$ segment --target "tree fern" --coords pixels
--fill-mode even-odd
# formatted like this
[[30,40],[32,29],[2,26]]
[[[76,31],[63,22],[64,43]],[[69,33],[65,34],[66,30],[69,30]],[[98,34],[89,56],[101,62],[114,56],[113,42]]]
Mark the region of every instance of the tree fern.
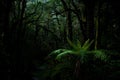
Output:
[[77,40],[77,44],[75,44],[67,38],[67,40],[69,44],[72,48],[71,50],[65,49],[59,49],[54,51],[49,54],[51,56],[53,56],[54,54],[55,58],[55,59],[60,60],[62,57],[67,55],[70,54],[78,56],[82,59],[80,59],[82,63],[83,62],[85,61],[82,61],[86,59],[84,59],[85,57],[86,56],[89,54],[94,55],[95,58],[100,58],[98,59],[105,60],[107,58],[103,51],[99,50],[95,50],[89,51],[89,49],[93,42],[93,39],[91,42],[89,39],[86,41],[85,42],[82,46],[79,40]]
[[[78,39],[76,43],[76,44],[71,41],[67,38],[67,40],[69,44],[72,49],[59,49],[54,51],[49,54],[49,56],[50,56],[56,60],[58,61],[56,65],[56,62],[50,71],[52,73],[50,74],[52,78],[53,77],[57,75],[57,74],[61,74],[59,75],[64,77],[68,75],[69,74],[65,74],[64,72],[68,73],[70,72],[74,72],[76,71],[73,71],[77,69],[79,72],[78,67],[80,70],[80,66],[82,65],[86,65],[87,64],[95,66],[94,65],[96,64],[89,64],[91,63],[90,61],[96,62],[95,60],[99,59],[103,61],[106,61],[107,60],[107,56],[105,55],[104,51],[100,50],[90,50],[90,48],[93,42],[93,39],[91,42],[89,39],[82,45]],[[79,75],[79,73],[76,73],[76,75]],[[70,74],[69,76],[71,76]],[[66,78],[68,78],[67,76]],[[78,62],[80,63],[77,63]]]

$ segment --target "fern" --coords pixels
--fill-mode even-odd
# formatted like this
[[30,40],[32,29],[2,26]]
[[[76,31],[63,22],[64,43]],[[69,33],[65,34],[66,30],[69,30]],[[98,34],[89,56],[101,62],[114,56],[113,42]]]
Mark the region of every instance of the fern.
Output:
[[107,59],[107,57],[103,51],[99,50],[95,50],[90,52],[94,53],[95,58],[98,58],[104,61],[108,60]]
[[61,57],[66,55],[69,54],[75,54],[75,52],[71,50],[67,50],[57,55],[56,59],[61,59]]
[[[55,50],[48,55],[53,57],[52,58],[58,61],[57,63],[51,65],[55,66],[51,68],[50,71],[49,75],[51,75],[51,78],[57,75],[64,76],[64,77],[68,75],[69,74],[64,74],[66,73],[73,72],[75,72],[73,71],[77,68],[80,68],[80,66],[81,65],[85,65],[87,63],[88,65],[89,61],[89,60],[93,61],[97,59],[99,59],[103,61],[107,61],[107,57],[108,58],[105,54],[104,51],[100,50],[90,50],[90,48],[93,42],[93,39],[91,42],[89,39],[82,45],[78,39],[76,44],[71,41],[67,38],[67,40],[69,44],[72,48],[73,49],[61,49]],[[78,63],[77,65],[78,60],[80,63],[80,65]],[[94,67],[94,64],[90,64],[93,65]],[[62,73],[64,72],[65,70],[65,73]],[[70,74],[69,76],[71,76]]]
[[78,47],[78,46],[73,43],[67,38],[67,40],[69,44],[73,49],[74,50],[80,50],[78,49],[81,47],[81,43],[80,45],[79,43],[80,47]]
[[56,54],[57,55],[61,53],[62,52],[66,51],[68,49],[57,49],[59,50],[55,50],[48,55],[50,56]]
[[88,59],[85,59],[88,54],[94,55],[95,58],[98,58],[102,60],[106,60],[107,58],[107,57],[104,53],[103,51],[99,50],[97,50],[89,51],[91,44],[92,46],[93,40],[91,42],[89,39],[86,41],[85,42],[82,46],[79,40],[77,40],[77,44],[75,44],[67,38],[67,40],[69,44],[72,48],[71,50],[65,49],[59,49],[54,51],[49,54],[50,55],[54,56],[53,55],[55,56],[55,59],[59,60],[63,59],[61,58],[69,54],[75,55],[79,57],[80,57],[81,62],[85,62],[83,61]]
[[90,41],[88,38],[87,42],[86,40],[82,47],[83,50],[88,50],[94,41],[95,40]]
[[76,45],[80,50],[82,47],[82,46],[79,40],[77,40],[77,45]]
[[87,51],[92,43],[94,42],[92,40],[90,43],[89,39],[86,41],[85,42],[83,45],[83,47],[81,44],[79,40],[77,40],[77,44],[75,44],[67,38],[67,40],[69,44],[72,48],[71,50],[65,49],[59,49],[54,51],[49,54],[51,55],[55,55],[57,60],[59,60],[64,56],[68,55],[69,54],[75,55],[81,57],[81,58],[83,61],[82,57],[83,59],[84,57],[87,52]]

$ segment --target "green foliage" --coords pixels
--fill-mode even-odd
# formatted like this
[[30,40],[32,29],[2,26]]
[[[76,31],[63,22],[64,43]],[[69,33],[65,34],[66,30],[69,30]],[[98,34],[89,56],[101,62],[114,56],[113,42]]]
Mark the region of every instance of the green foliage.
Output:
[[77,40],[77,44],[72,43],[67,37],[68,44],[69,43],[72,48],[73,49],[67,50],[69,49],[59,49],[54,51],[49,54],[50,55],[56,55],[56,59],[58,60],[62,59],[62,57],[67,55],[70,54],[75,55],[80,57],[81,61],[81,62],[85,62],[83,61],[85,57],[86,56],[90,54],[94,56],[96,58],[98,58],[102,60],[107,60],[107,58],[104,52],[100,50],[90,50],[92,51],[89,50],[91,45],[92,45],[93,41],[94,40],[90,41],[89,39],[86,41],[85,42],[82,46],[79,40]]
[[[116,77],[120,75],[120,54],[109,50],[115,50],[120,52],[119,46],[120,48],[119,21],[120,23],[119,16],[119,12],[117,15],[116,12],[118,11],[116,8],[119,4],[114,3],[105,1],[99,1],[91,2],[88,4],[90,0],[80,0],[82,1],[76,0],[39,0],[1,0],[0,7],[6,9],[1,12],[0,19],[0,44],[1,62],[0,60],[1,66],[1,70],[5,70],[5,74],[7,79],[11,77],[11,78],[15,78],[14,80],[18,80],[17,78],[24,77],[21,75],[30,73],[29,70],[33,70],[33,63],[35,64],[35,67],[40,67],[37,75],[40,77],[40,80],[56,80],[59,76],[59,80],[75,80],[73,76],[79,75],[79,72],[87,77],[90,76],[94,78],[96,75],[96,73],[101,76],[107,74],[110,79]],[[79,38],[82,42],[88,38],[93,39],[96,31],[95,48],[109,49],[107,56],[105,51],[106,50],[91,50],[91,46],[94,40],[90,41],[89,39],[82,44],[78,39],[75,44],[67,38],[67,40],[70,46],[69,49],[64,49],[67,45],[66,41],[66,37],[73,37],[73,41]],[[69,20],[67,12],[71,12],[71,20],[72,24],[68,24]],[[8,70],[19,76],[14,75],[10,76]],[[42,59],[51,52],[45,61]],[[6,65],[10,66],[9,65],[10,63],[12,68],[6,69]],[[102,74],[102,70],[106,70],[106,73]],[[45,63],[42,65],[36,65],[39,63]],[[73,35],[68,34],[73,31]],[[59,49],[59,47],[64,47],[63,49]],[[107,57],[108,53],[111,58]],[[69,31],[71,25],[72,29]],[[66,3],[67,7],[64,7]],[[100,80],[106,80],[105,78]],[[90,75],[95,75],[94,77]],[[56,50],[52,52],[52,50]],[[8,80],[12,80],[14,79],[10,79]],[[86,80],[82,79],[80,80]],[[23,80],[25,79],[20,79]],[[87,80],[91,79],[86,79]],[[109,58],[109,62],[108,59]]]
[[[77,67],[80,68],[82,68],[79,66],[85,66],[84,68],[86,69],[85,72],[84,69],[80,69],[83,70],[86,74],[87,72],[88,74],[90,66],[97,66],[97,60],[99,60],[103,62],[106,62],[108,58],[107,57],[104,52],[105,51],[99,50],[90,50],[90,46],[92,45],[93,41],[87,40],[82,46],[79,40],[77,40],[77,44],[75,44],[68,39],[67,40],[68,42],[72,48],[73,49],[60,49],[52,51],[48,56],[47,59],[48,64],[49,68],[47,68],[43,71],[47,73],[43,73],[40,75],[44,75],[44,78],[49,77],[53,80],[54,80],[55,77],[60,77],[60,80],[73,80],[75,77],[76,74],[77,76],[76,71]],[[91,61],[94,62],[96,63],[91,64],[90,65]],[[88,64],[89,66],[88,68],[87,66]],[[97,68],[99,67],[94,67]],[[93,69],[96,70],[98,69]],[[79,61],[79,65],[78,63]],[[79,69],[78,70],[79,72]]]
[[105,55],[104,51],[100,50],[95,50],[91,52],[94,53],[95,58],[99,58],[104,61],[105,61],[109,58],[107,57],[109,56]]

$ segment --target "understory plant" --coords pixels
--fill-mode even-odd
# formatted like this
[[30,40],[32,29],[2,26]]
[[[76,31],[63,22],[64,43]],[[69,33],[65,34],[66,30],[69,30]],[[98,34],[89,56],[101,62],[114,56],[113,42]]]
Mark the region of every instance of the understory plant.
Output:
[[[103,50],[90,50],[91,46],[94,41],[92,40],[91,42],[88,38],[88,40],[83,43],[85,44],[81,44],[79,40],[78,39],[76,44],[71,41],[67,38],[67,40],[71,48],[72,49],[59,49],[55,50],[48,55],[47,59],[47,63],[42,66],[41,65],[41,69],[43,66],[45,69],[40,75],[44,76],[44,79],[41,80],[49,80],[47,79],[52,80],[80,80],[78,79],[87,80],[91,80],[91,77],[94,76],[96,76],[96,74],[94,75],[91,74],[93,73],[94,74],[96,69],[97,72],[100,72],[100,68],[99,67],[104,64],[107,60],[108,58],[104,52]],[[46,69],[45,67],[46,64]],[[97,75],[99,75],[98,73]]]

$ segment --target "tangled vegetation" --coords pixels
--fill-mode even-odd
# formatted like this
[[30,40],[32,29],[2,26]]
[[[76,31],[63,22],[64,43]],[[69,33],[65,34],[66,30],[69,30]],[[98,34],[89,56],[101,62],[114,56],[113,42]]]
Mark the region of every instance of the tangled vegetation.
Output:
[[120,25],[119,6],[120,6],[118,1],[98,0],[0,0],[0,7],[1,11],[0,16],[0,59],[0,66],[1,64],[0,70],[2,75],[1,79],[6,80],[37,80],[35,79],[42,80],[120,80],[119,75],[120,77],[120,68],[119,70],[120,64]]

